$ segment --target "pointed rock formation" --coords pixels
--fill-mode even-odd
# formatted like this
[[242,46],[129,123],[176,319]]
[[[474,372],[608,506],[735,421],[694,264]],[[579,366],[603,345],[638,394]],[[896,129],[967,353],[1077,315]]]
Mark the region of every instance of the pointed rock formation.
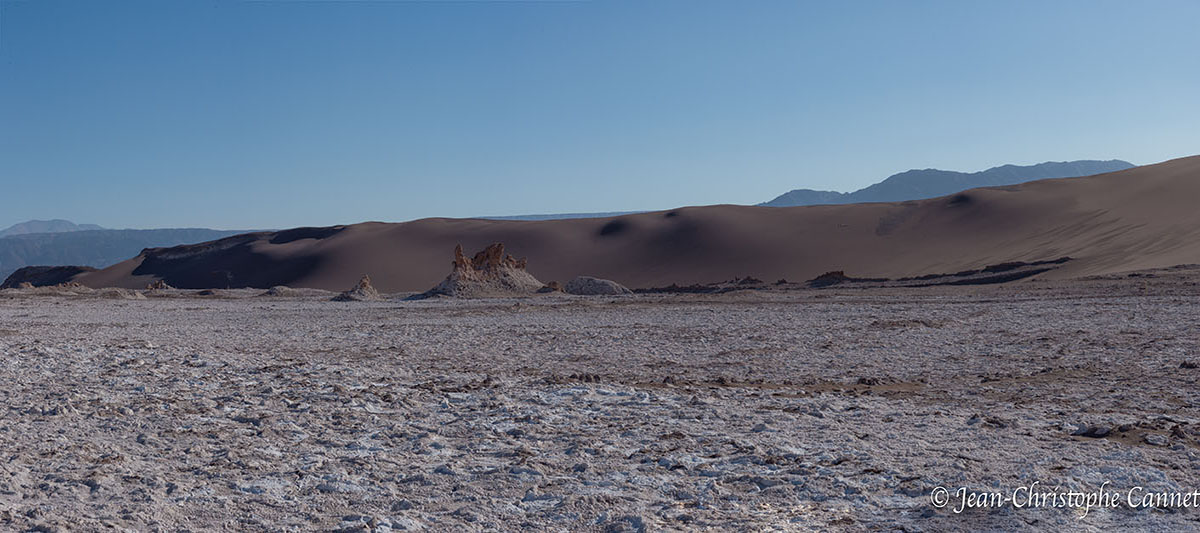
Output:
[[624,295],[633,294],[631,290],[616,282],[609,280],[583,276],[579,276],[567,283],[564,289],[568,294],[579,295]]
[[355,287],[333,298],[332,301],[372,301],[382,299],[380,294],[372,285],[368,275],[364,275]]
[[504,245],[496,242],[469,259],[465,256],[461,245],[456,246],[452,272],[442,282],[419,297],[425,298],[439,295],[470,298],[477,297],[497,297],[534,294],[545,285],[527,272],[525,259],[517,259],[504,253]]

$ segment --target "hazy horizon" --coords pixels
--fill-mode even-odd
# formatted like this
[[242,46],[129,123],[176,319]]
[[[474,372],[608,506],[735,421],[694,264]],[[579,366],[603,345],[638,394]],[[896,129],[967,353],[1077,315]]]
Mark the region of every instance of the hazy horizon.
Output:
[[[603,217],[673,209],[680,207],[694,207],[696,206],[673,205],[652,209],[620,211],[564,212],[519,213],[503,214],[485,214],[456,217],[433,216],[420,218],[468,218],[536,220],[543,216],[545,220],[552,220],[562,218],[585,218],[591,216]],[[0,230],[19,224],[30,222],[49,222],[61,220],[83,226],[91,223],[57,217],[56,218],[28,219],[17,221],[10,224],[0,224]],[[206,228],[221,230],[268,231],[280,230],[304,225],[286,227],[282,226],[247,228],[232,227]],[[145,230],[170,228],[175,229],[192,229],[181,227],[164,226],[154,227],[112,227],[102,226],[102,230]],[[367,222],[406,222],[421,219],[406,219],[402,220],[363,220],[344,222],[329,225],[351,224]],[[909,169],[881,179],[878,183],[883,181],[890,177],[912,171],[929,170],[948,170],[946,169]],[[965,173],[979,172],[1001,167],[1006,165],[999,165],[978,171],[965,171]],[[750,203],[733,205],[758,205],[765,202]],[[851,193],[856,191],[834,191],[836,192]],[[1043,163],[1056,163],[1051,160]],[[1133,162],[1121,160],[1127,163]]]
[[933,168],[972,172],[1000,165],[1088,159],[1121,159],[1141,166],[1195,154],[1200,132],[1199,36],[1192,29],[1200,4],[1176,1],[1142,5],[1117,2],[848,4],[692,2],[382,2],[124,3],[0,2],[0,168],[6,198],[0,228],[30,219],[63,219],[115,228],[194,227],[252,229],[451,217],[659,210],[686,205],[755,204],[796,188],[849,192],[909,169]]

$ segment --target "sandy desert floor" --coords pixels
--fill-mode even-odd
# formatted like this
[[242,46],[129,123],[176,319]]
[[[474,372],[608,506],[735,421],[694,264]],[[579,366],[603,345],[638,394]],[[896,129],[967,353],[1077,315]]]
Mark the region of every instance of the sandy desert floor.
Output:
[[[524,300],[331,302],[322,294],[283,298],[249,296],[259,291],[226,291],[224,297],[194,297],[183,291],[137,300],[0,291],[0,530],[69,531],[470,531],[526,529],[563,531],[818,530],[1200,529],[1197,509],[1093,508],[1016,508],[1010,504],[955,512],[957,490],[1006,493],[1037,482],[1037,490],[1126,492],[1200,490],[1200,367],[1200,292],[1200,268],[1184,268],[1067,282],[1024,282],[1001,286],[906,289],[835,289],[614,297],[541,296]],[[935,508],[930,495],[939,486],[950,492],[947,507]]]

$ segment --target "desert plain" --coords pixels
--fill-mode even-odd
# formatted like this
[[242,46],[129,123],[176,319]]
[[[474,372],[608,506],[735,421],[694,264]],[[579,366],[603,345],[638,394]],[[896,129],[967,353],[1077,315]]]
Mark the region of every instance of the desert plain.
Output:
[[[955,512],[954,490],[1006,492],[1029,485],[1060,490],[1187,491],[1199,489],[1200,266],[1178,267],[1064,280],[1031,279],[996,285],[728,291],[720,294],[550,295],[504,298],[331,302],[326,291],[302,290],[286,296],[263,296],[261,290],[117,292],[21,289],[0,290],[0,531],[774,531],[1179,530],[1200,528],[1194,508],[1023,508],[1006,505]],[[937,486],[952,492],[949,506],[930,503]]]

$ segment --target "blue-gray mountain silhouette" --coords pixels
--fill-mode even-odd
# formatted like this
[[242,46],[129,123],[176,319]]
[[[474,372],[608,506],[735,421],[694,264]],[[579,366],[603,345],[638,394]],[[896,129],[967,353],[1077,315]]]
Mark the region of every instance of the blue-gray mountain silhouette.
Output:
[[31,220],[13,225],[0,231],[0,237],[29,234],[42,233],[56,233],[89,230],[98,230],[105,229],[100,226],[93,224],[76,224],[70,221],[61,219],[54,219],[50,220]]
[[245,232],[196,228],[179,229],[119,230],[107,229],[18,234],[0,237],[0,281],[19,268],[30,266],[51,266],[74,265],[101,268],[123,261],[136,255],[146,248],[166,247],[208,241]]
[[770,201],[758,205],[776,207],[906,201],[939,197],[978,187],[1011,185],[1043,179],[1087,176],[1133,168],[1133,164],[1120,160],[1080,160],[1067,162],[1049,162],[1028,166],[1005,165],[978,172],[968,173],[934,169],[912,170],[893,175],[881,182],[850,193],[804,189],[793,190]]

